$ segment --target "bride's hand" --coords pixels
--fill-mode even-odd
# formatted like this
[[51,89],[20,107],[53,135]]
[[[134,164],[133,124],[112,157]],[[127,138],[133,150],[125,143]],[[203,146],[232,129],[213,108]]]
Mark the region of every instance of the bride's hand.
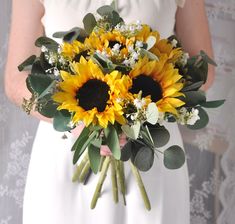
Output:
[[[108,146],[106,145],[102,145],[101,148],[100,152],[101,156],[108,156],[112,155],[112,153]],[[127,141],[126,140],[126,136],[125,134],[121,134],[119,137],[119,143],[121,148],[125,145]]]

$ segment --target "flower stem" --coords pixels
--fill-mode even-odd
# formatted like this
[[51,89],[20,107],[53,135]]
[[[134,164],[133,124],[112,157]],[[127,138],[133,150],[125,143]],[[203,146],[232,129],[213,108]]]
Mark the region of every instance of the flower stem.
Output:
[[146,190],[141,177],[138,170],[134,165],[132,162],[130,162],[132,171],[135,177],[141,193],[145,206],[147,210],[151,210],[151,206]]
[[77,167],[74,173],[72,180],[74,182],[78,181],[79,177],[81,173],[89,158],[88,157],[88,151],[87,151],[83,153],[85,153],[85,154],[82,160],[78,166]]
[[111,160],[111,174],[112,182],[113,198],[115,203],[119,202],[118,201],[118,189],[117,180],[116,165],[117,161],[113,158]]
[[126,200],[125,196],[126,194],[125,179],[124,167],[124,163],[121,161],[116,161],[117,177],[121,193],[122,193],[123,197],[124,204],[126,207]]
[[95,207],[99,196],[102,188],[102,186],[107,175],[108,167],[109,169],[110,160],[110,156],[106,156],[106,157],[103,164],[99,179],[91,202],[91,209],[94,209]]
[[106,156],[101,156],[101,158],[99,166],[99,173],[102,169],[103,164],[105,157]]
[[88,172],[89,172],[90,167],[90,163],[89,160],[88,160],[82,170],[80,174],[79,179],[80,182],[84,182],[85,178],[86,177]]

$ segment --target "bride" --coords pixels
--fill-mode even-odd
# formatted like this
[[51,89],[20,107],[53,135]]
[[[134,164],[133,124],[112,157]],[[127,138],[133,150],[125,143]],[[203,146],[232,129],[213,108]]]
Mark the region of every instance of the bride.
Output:
[[[101,196],[95,209],[91,210],[89,206],[97,181],[98,176],[93,175],[86,186],[71,181],[73,173],[72,156],[70,149],[76,138],[82,130],[82,124],[71,133],[67,133],[67,139],[62,139],[62,134],[54,131],[50,120],[35,112],[31,114],[41,120],[38,129],[33,146],[27,178],[24,200],[23,215],[23,224],[73,224],[77,223],[86,224],[100,223],[105,224],[138,224],[142,223],[155,224],[189,224],[189,185],[187,164],[177,170],[172,171],[164,168],[161,156],[155,162],[150,171],[141,174],[150,198],[153,210],[147,212],[143,204],[140,194],[130,170],[129,165],[124,166],[127,184],[127,205],[123,207],[122,203],[114,204],[110,192],[110,178],[106,178]],[[23,98],[31,97],[24,83],[28,73],[19,74],[17,67],[24,59],[33,54],[37,54],[38,50],[34,45],[34,40],[45,33],[50,38],[55,31],[68,30],[75,26],[82,26],[81,22],[86,13],[93,12],[101,5],[110,4],[112,0],[98,0],[94,1],[88,0],[19,0],[13,0],[12,7],[12,20],[9,44],[9,49],[5,75],[5,88],[7,96],[17,105],[21,105]],[[118,10],[127,23],[138,20],[149,25],[154,29],[158,30],[164,39],[176,32],[184,48],[191,55],[195,55],[202,49],[212,56],[212,50],[207,20],[205,12],[204,0],[186,0],[183,8],[183,0],[116,0]],[[175,144],[182,145],[180,133],[176,124],[168,124],[167,127],[171,135],[169,145]],[[208,82],[203,86],[204,90],[208,89],[213,81],[214,71],[210,66]],[[110,151],[106,146],[102,146],[101,155],[109,155]],[[124,140],[120,138],[120,143],[124,145]]]

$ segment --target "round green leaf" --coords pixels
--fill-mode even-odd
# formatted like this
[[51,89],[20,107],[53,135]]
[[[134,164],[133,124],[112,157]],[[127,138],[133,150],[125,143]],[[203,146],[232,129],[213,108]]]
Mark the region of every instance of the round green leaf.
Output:
[[181,167],[185,162],[185,154],[183,150],[180,146],[176,145],[173,145],[164,151],[164,164],[166,168],[171,169],[177,169]]
[[131,152],[133,145],[132,141],[130,140],[122,147],[121,152],[121,156],[120,160],[124,161],[128,161],[129,160],[131,156]]
[[161,147],[165,145],[169,142],[170,137],[170,133],[169,132],[164,126],[156,125],[152,126],[154,125],[148,125],[150,133],[152,137],[155,147]]
[[159,115],[159,112],[157,107],[155,103],[150,103],[147,108],[146,112],[147,122],[153,125],[155,125],[157,123]]
[[27,86],[30,91],[32,91],[32,90],[38,94],[39,95],[41,95],[50,85],[53,81],[49,76],[43,75],[34,75],[32,74],[27,77]]
[[143,171],[147,171],[152,167],[154,160],[154,154],[153,150],[148,147],[141,147],[138,151],[136,155],[134,160],[134,164],[139,170]]
[[83,21],[84,27],[87,33],[90,34],[93,30],[96,25],[97,25],[97,22],[93,14],[92,13],[88,13],[84,18]]
[[97,9],[97,13],[102,16],[108,15],[109,14],[113,12],[114,10],[114,8],[113,7],[108,5],[103,5],[105,6],[101,6],[101,7]]
[[57,52],[58,50],[59,44],[57,42],[50,38],[46,37],[40,37],[35,41],[35,45],[38,47],[40,47],[44,46],[48,49],[52,51]]
[[66,110],[59,110],[61,111],[57,111],[54,117],[53,121],[53,125],[54,129],[60,132],[63,132],[71,130],[71,128],[67,125],[69,124],[71,120],[71,116],[70,112],[69,112]]
[[137,123],[131,126],[127,125],[122,125],[121,128],[122,130],[127,136],[128,137],[132,139],[137,139],[139,137],[140,129],[141,125],[140,122],[137,122]]
[[187,125],[187,127],[193,130],[201,129],[205,127],[206,127],[206,126],[209,122],[209,117],[207,113],[203,108],[199,107],[196,108],[199,110],[199,114],[198,114],[200,118],[194,125]]
[[182,100],[186,103],[187,106],[193,107],[198,105],[204,102],[206,102],[206,97],[204,93],[205,92],[199,91],[191,91],[183,93],[185,94],[185,99],[183,96]]

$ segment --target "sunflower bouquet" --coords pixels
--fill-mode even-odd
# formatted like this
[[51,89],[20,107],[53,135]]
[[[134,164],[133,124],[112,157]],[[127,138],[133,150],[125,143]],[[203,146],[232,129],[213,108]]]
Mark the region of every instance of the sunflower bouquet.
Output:
[[[168,122],[177,122],[192,129],[197,129],[205,127],[209,120],[205,108],[214,108],[223,104],[224,100],[211,101],[207,102],[204,92],[199,89],[207,81],[208,64],[216,65],[202,50],[199,55],[190,58],[188,54],[184,51],[176,37],[172,36],[167,39],[161,39],[159,33],[138,21],[127,25],[115,9],[114,5],[106,5],[99,8],[96,16],[90,13],[83,18],[84,28],[76,27],[68,31],[55,33],[52,37],[61,39],[60,43],[48,37],[39,37],[34,44],[42,49],[40,56],[31,56],[18,67],[20,71],[25,70],[31,70],[26,80],[27,87],[32,94],[31,99],[24,99],[23,108],[28,113],[34,110],[49,118],[53,118],[53,125],[56,130],[62,132],[70,131],[82,123],[86,125],[72,147],[73,154],[73,162],[76,166],[73,181],[87,182],[88,177],[92,172],[100,175],[90,207],[94,208],[100,195],[108,169],[111,168],[113,193],[114,201],[118,202],[119,189],[123,196],[124,204],[126,204],[125,196],[126,192],[125,181],[124,162],[130,161],[131,170],[137,181],[142,196],[147,210],[152,208],[139,171],[147,171],[152,167],[155,155],[161,153],[164,157],[164,165],[170,169],[176,169],[181,167],[185,161],[184,150],[179,146],[173,145],[163,151],[159,149],[169,141],[170,135],[164,124]],[[100,151],[101,145],[107,145],[112,152],[112,156],[101,156]],[[121,148],[119,142],[119,136],[124,133],[128,142]]]

